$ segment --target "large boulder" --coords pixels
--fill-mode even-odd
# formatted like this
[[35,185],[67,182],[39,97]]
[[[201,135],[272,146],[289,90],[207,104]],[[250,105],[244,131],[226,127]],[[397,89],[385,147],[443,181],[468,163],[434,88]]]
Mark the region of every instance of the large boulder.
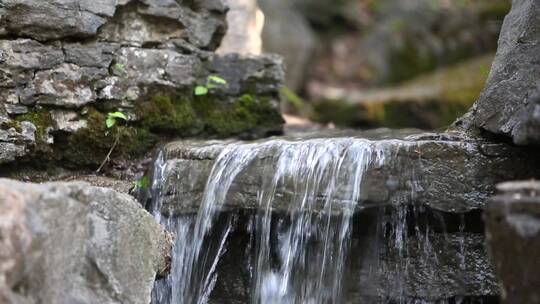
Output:
[[68,183],[28,184],[0,178],[0,303],[24,303],[149,303],[153,282],[158,274],[163,275],[168,263],[167,258],[170,248],[169,238],[162,228],[133,198],[128,195],[78,182]]
[[[220,1],[206,0],[194,4],[190,2],[133,0],[113,1],[67,0],[50,1],[11,0],[0,2],[0,121],[0,164],[19,159],[33,160],[37,156],[48,161],[55,160],[69,166],[94,166],[104,159],[116,138],[120,138],[112,156],[118,158],[128,158],[142,155],[162,136],[227,136],[258,137],[281,132],[283,122],[279,113],[279,89],[284,77],[280,58],[272,55],[257,56],[217,55],[214,51],[219,46],[226,29],[225,17],[227,9]],[[111,131],[105,125],[108,112],[124,112],[128,121]],[[211,88],[207,93],[195,95],[197,85]]]
[[530,181],[522,181],[520,182],[509,182],[498,185],[499,194],[492,198],[486,209],[484,216],[487,227],[486,231],[489,250],[490,255],[503,290],[503,303],[540,303],[540,292],[538,288],[540,284],[540,276],[537,275],[540,268],[540,229],[540,182]]
[[532,0],[513,0],[512,9],[505,19],[499,41],[499,46],[486,87],[473,108],[469,117],[472,125],[493,133],[509,136],[518,144],[540,144],[538,134],[540,119],[538,104],[538,94],[540,66],[539,58],[540,50],[540,2]]

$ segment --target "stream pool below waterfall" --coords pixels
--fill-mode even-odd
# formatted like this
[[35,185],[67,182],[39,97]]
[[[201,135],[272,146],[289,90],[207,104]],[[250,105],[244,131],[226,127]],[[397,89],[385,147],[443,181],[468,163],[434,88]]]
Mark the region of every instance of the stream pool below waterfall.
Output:
[[218,141],[183,141],[166,146],[156,158],[148,209],[175,237],[171,273],[167,278],[157,281],[152,296],[154,304],[255,303],[498,303],[498,287],[486,254],[480,208],[483,200],[491,190],[487,186],[491,181],[479,175],[496,176],[492,171],[515,165],[510,157],[491,157],[482,142],[431,134],[378,139],[361,136],[278,138],[254,142]]

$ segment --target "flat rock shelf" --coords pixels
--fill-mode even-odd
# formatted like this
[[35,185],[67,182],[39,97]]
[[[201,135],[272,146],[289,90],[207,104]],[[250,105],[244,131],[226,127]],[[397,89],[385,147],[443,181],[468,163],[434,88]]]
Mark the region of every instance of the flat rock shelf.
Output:
[[153,303],[177,303],[195,301],[206,303],[315,303],[493,303],[501,293],[486,253],[482,210],[500,180],[538,178],[540,166],[533,160],[535,151],[468,137],[460,133],[418,133],[413,130],[380,130],[365,132],[333,132],[276,137],[258,141],[218,140],[186,140],[169,143],[157,154],[147,208],[176,238],[171,275],[154,288]]
[[[439,211],[461,213],[481,208],[489,197],[494,193],[496,183],[521,178],[529,178],[540,175],[540,168],[532,156],[536,152],[513,147],[509,145],[464,137],[460,134],[444,133],[438,134],[432,133],[414,134],[409,131],[395,131],[388,133],[385,129],[366,132],[340,132],[324,134],[283,137],[277,137],[253,142],[231,141],[208,141],[186,140],[169,143],[162,149],[162,156],[168,167],[164,177],[163,192],[165,196],[162,209],[163,214],[196,212],[204,191],[206,180],[218,155],[227,147],[234,145],[242,145],[258,151],[257,157],[234,180],[225,203],[225,208],[256,208],[258,191],[261,185],[267,162],[276,157],[282,145],[315,145],[331,142],[344,147],[356,141],[367,141],[382,160],[374,163],[367,169],[360,185],[360,203],[355,206],[360,209],[377,205],[395,205],[413,203],[417,205],[424,205]],[[294,192],[285,185],[278,197],[284,198],[282,203],[273,203],[274,208],[286,210],[287,195]],[[188,180],[184,178],[188,171],[199,173]],[[167,200],[167,196],[174,197],[174,201]],[[321,199],[325,196],[321,193]]]

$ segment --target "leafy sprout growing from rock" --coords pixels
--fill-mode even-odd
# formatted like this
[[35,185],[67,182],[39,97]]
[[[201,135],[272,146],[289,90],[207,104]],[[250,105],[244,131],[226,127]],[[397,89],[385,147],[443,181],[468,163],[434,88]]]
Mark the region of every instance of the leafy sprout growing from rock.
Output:
[[113,65],[113,67],[114,71],[115,71],[120,74],[124,74],[125,72],[125,65],[121,63],[117,63]]
[[[107,114],[107,118],[105,122],[108,132],[114,128],[118,123],[118,121],[127,121],[128,119],[126,115],[122,112],[116,111],[118,112],[111,112]],[[107,155],[99,167],[96,171],[96,172],[100,172],[101,170],[104,166],[110,159],[111,155],[118,143],[120,138],[120,134],[121,133],[117,132],[114,143],[113,144]]]
[[150,181],[149,177],[145,175],[140,179],[135,182],[134,187],[135,190],[144,190],[148,189],[150,185]]
[[208,94],[211,89],[213,89],[218,88],[218,87],[227,85],[227,81],[219,76],[213,75],[208,76],[208,77],[205,85],[200,85],[195,87],[194,92],[195,96],[203,96]]

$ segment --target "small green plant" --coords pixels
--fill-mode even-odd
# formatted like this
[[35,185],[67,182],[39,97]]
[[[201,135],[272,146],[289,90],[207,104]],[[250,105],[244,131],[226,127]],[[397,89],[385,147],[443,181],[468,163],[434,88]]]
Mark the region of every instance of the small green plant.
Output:
[[143,176],[143,177],[135,182],[135,190],[143,190],[148,189],[150,185],[150,181],[148,177],[149,176]]
[[[118,123],[119,120],[123,121],[127,121],[128,119],[126,115],[122,112],[116,111],[118,112],[111,112],[107,114],[107,118],[105,122],[106,126],[108,132],[114,128]],[[96,171],[97,172],[99,173],[105,165],[110,159],[110,157],[115,148],[118,144],[120,137],[120,132],[116,132],[116,135],[115,140],[104,160]]]
[[117,63],[113,65],[113,69],[117,72],[123,74],[125,71],[125,65],[121,63]]
[[107,117],[106,122],[107,129],[110,129],[116,125],[118,119],[119,120],[127,121],[127,117],[124,113],[120,112],[110,112],[112,113],[108,113]]
[[200,85],[195,87],[194,92],[195,96],[203,96],[208,94],[210,89],[218,88],[218,87],[227,85],[227,81],[219,76],[213,75],[208,76],[208,77],[205,85]]

